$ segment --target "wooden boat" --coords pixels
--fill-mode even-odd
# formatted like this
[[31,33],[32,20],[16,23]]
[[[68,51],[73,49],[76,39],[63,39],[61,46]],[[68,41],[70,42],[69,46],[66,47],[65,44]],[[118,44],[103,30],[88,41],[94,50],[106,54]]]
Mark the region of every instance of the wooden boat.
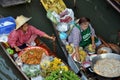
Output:
[[16,5],[23,4],[30,2],[30,0],[1,0],[0,6],[1,5],[3,7],[7,7]]
[[[4,55],[8,61],[11,61],[8,63],[12,63],[11,64],[14,68],[16,72],[17,70],[17,74],[19,74],[21,80],[30,80],[30,78],[26,76],[26,74],[22,71],[20,67],[15,61],[13,55],[10,55],[7,51],[6,49],[10,47],[5,43],[1,42],[0,43],[0,48],[3,50],[1,51],[2,53],[2,55]],[[35,41],[38,47],[39,46],[43,48],[48,52],[46,53],[50,53],[47,55],[51,56],[55,56],[55,53],[51,51],[47,45],[41,41],[40,40],[38,37]],[[21,53],[21,52],[20,51],[20,53]],[[0,54],[1,54],[1,53],[0,53]]]
[[115,9],[120,13],[120,0],[107,0],[108,3]]
[[[54,33],[56,37],[56,41],[59,41],[57,42],[60,47],[67,60],[67,62],[69,66],[77,75],[80,76],[82,80],[87,80],[87,78],[83,72],[83,71],[80,70],[80,67],[75,63],[75,61],[72,59],[72,57],[69,55],[68,51],[66,50],[66,48],[63,42],[62,42],[62,40],[60,39],[60,37],[59,37],[59,32],[56,29],[57,24],[56,23],[54,23],[54,21],[53,22],[51,21],[52,24],[53,24],[53,29],[55,33]],[[49,4],[46,3],[46,0],[40,0],[41,3],[42,3],[43,6],[46,11],[46,12],[49,12],[49,9],[50,11],[54,11],[57,12],[59,15],[60,11],[59,10],[57,11],[53,9],[53,7],[50,5],[50,7],[48,8],[48,7],[46,7],[47,4],[49,6]],[[63,0],[58,0],[59,3],[62,3],[59,5],[62,8],[62,11],[61,12],[64,11],[66,7],[65,3],[63,2]],[[76,2],[76,0],[74,0],[74,4]],[[58,5],[55,5],[55,7],[58,7]],[[55,1],[55,0],[52,0]],[[57,3],[56,3],[57,4]],[[63,7],[63,8],[62,7]],[[59,11],[59,12],[58,11]]]

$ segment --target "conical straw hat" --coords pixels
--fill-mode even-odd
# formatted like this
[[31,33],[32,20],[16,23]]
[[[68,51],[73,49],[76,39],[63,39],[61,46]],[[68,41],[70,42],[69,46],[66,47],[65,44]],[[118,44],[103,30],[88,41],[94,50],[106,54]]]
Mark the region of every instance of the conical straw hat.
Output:
[[16,31],[18,29],[24,24],[29,21],[32,17],[28,18],[22,15],[19,16],[18,15],[15,21],[16,23]]

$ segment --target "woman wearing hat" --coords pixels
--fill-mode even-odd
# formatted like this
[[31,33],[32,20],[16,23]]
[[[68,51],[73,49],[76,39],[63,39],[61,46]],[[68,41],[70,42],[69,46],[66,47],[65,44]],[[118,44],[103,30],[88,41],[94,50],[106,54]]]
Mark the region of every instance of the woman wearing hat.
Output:
[[90,24],[90,19],[89,19],[85,17],[81,17],[78,21],[78,23],[75,23],[75,26],[70,34],[69,38],[68,36],[68,41],[69,43],[73,43],[75,47],[75,52],[77,56],[76,56],[79,60],[78,54],[79,56],[79,47],[83,47],[84,48],[90,44],[92,44],[92,46],[95,50],[96,46],[97,46],[101,44],[101,43],[97,37],[96,38],[95,32],[91,25]]
[[22,15],[20,16],[18,16],[15,21],[16,21],[16,29],[11,32],[8,37],[8,41],[9,45],[13,48],[18,52],[18,51],[22,51],[20,50],[24,48],[27,46],[32,45],[30,44],[34,42],[34,40],[38,37],[36,36],[44,37],[50,39],[54,41],[55,39],[55,37],[52,37],[48,35],[44,32],[36,28],[31,25],[30,26],[27,22],[32,18],[28,18]]

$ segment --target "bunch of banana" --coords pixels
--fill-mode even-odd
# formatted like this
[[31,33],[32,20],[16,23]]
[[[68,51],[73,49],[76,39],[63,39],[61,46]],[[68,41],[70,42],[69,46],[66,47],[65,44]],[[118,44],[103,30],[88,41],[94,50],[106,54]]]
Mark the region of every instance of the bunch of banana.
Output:
[[63,4],[59,2],[61,1],[57,0],[44,0],[44,2],[46,5],[47,10],[54,11],[59,14],[64,10],[65,10],[66,6]]
[[73,44],[68,44],[67,43],[66,48],[69,54],[72,54],[74,50],[74,48]]
[[92,45],[91,43],[88,47],[88,51],[91,52],[95,52],[95,50],[92,46]]
[[84,62],[86,59],[87,54],[83,49],[79,49],[80,58],[80,62]]

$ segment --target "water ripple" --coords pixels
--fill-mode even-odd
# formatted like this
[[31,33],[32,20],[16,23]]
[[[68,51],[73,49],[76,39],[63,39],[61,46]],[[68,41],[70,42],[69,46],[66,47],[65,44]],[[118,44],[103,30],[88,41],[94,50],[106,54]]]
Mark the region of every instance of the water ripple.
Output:
[[9,67],[8,66],[5,61],[1,56],[0,59],[0,80],[20,80],[18,79],[17,78],[14,73],[13,73],[11,68]]

